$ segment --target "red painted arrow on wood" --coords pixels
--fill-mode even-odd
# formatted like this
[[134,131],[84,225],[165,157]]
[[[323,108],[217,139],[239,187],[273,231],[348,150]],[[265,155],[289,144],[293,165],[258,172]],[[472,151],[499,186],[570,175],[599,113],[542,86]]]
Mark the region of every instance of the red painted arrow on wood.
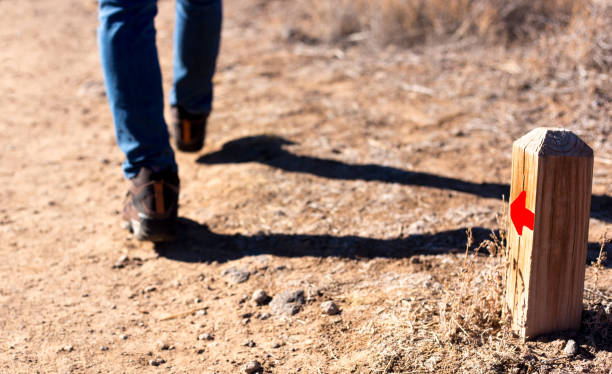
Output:
[[535,214],[529,210],[525,208],[526,200],[526,191],[522,191],[519,195],[511,204],[510,209],[510,213],[511,219],[515,227],[518,234],[522,237],[523,228],[524,226],[532,230],[534,229],[534,224]]

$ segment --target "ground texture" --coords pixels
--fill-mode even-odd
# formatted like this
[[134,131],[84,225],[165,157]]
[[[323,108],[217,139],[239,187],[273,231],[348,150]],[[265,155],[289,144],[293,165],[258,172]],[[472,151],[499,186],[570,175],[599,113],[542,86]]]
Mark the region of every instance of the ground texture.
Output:
[[[205,148],[197,155],[177,154],[182,182],[180,241],[163,245],[136,242],[119,227],[121,205],[127,187],[120,170],[123,155],[117,149],[103,86],[96,43],[97,10],[94,0],[0,1],[0,132],[0,202],[0,373],[239,372],[248,361],[257,360],[268,373],[508,372],[574,372],[607,373],[612,371],[612,268],[587,269],[583,328],[578,332],[521,343],[501,324],[495,308],[496,260],[480,255],[465,261],[466,231],[470,226],[477,244],[499,228],[496,216],[505,207],[500,196],[509,194],[511,142],[538,125],[570,127],[592,146],[596,154],[589,253],[589,263],[598,256],[598,240],[612,225],[612,142],[610,74],[602,70],[554,69],[545,62],[546,47],[506,48],[469,41],[410,49],[376,48],[356,42],[339,45],[316,42],[287,27],[287,1],[226,1],[222,50],[216,79],[216,100]],[[166,92],[171,81],[172,1],[160,1],[158,42]],[[260,288],[276,299],[259,307],[250,298]],[[320,304],[332,299],[341,313],[325,315]],[[479,302],[492,307],[491,314],[461,309]],[[577,341],[575,354],[564,354],[568,338]],[[293,301],[282,300],[283,292],[299,290]],[[494,299],[481,300],[471,290],[485,293]],[[483,317],[472,325],[467,317]]]

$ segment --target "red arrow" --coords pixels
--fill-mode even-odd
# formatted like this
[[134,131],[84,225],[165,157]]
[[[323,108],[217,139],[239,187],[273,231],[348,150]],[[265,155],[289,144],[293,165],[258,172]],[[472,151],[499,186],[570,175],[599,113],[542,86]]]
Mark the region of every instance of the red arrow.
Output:
[[524,226],[532,230],[534,229],[534,222],[535,214],[529,210],[525,208],[526,200],[526,191],[522,191],[519,195],[511,204],[510,209],[510,213],[511,219],[519,235],[522,236],[523,226]]

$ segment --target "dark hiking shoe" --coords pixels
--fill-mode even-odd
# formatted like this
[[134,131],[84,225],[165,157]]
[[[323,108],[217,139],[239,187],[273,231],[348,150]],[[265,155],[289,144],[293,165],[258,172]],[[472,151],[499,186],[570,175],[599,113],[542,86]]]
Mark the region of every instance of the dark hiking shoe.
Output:
[[196,152],[203,148],[206,129],[206,125],[209,113],[199,114],[191,114],[187,112],[179,106],[174,106],[172,109],[174,140],[177,149],[186,152]]
[[174,240],[175,235],[178,206],[179,182],[177,173],[168,169],[160,172],[154,172],[147,168],[141,168],[137,176],[131,180],[132,184],[127,193],[123,214],[124,226],[133,233],[136,239],[157,242]]

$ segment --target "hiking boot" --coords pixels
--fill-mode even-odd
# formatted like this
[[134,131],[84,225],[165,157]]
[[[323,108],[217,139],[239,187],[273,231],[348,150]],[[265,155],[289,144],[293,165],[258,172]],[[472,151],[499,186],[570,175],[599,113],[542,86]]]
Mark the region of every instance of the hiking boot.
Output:
[[204,144],[206,126],[209,113],[197,114],[192,114],[187,112],[179,106],[173,106],[172,110],[174,137],[174,141],[177,149],[186,152],[195,152],[201,150]]
[[157,173],[147,168],[141,168],[137,176],[131,180],[132,184],[127,193],[123,214],[124,226],[133,233],[136,239],[157,242],[174,240],[175,234],[178,207],[179,185],[179,179],[177,173],[169,169]]

